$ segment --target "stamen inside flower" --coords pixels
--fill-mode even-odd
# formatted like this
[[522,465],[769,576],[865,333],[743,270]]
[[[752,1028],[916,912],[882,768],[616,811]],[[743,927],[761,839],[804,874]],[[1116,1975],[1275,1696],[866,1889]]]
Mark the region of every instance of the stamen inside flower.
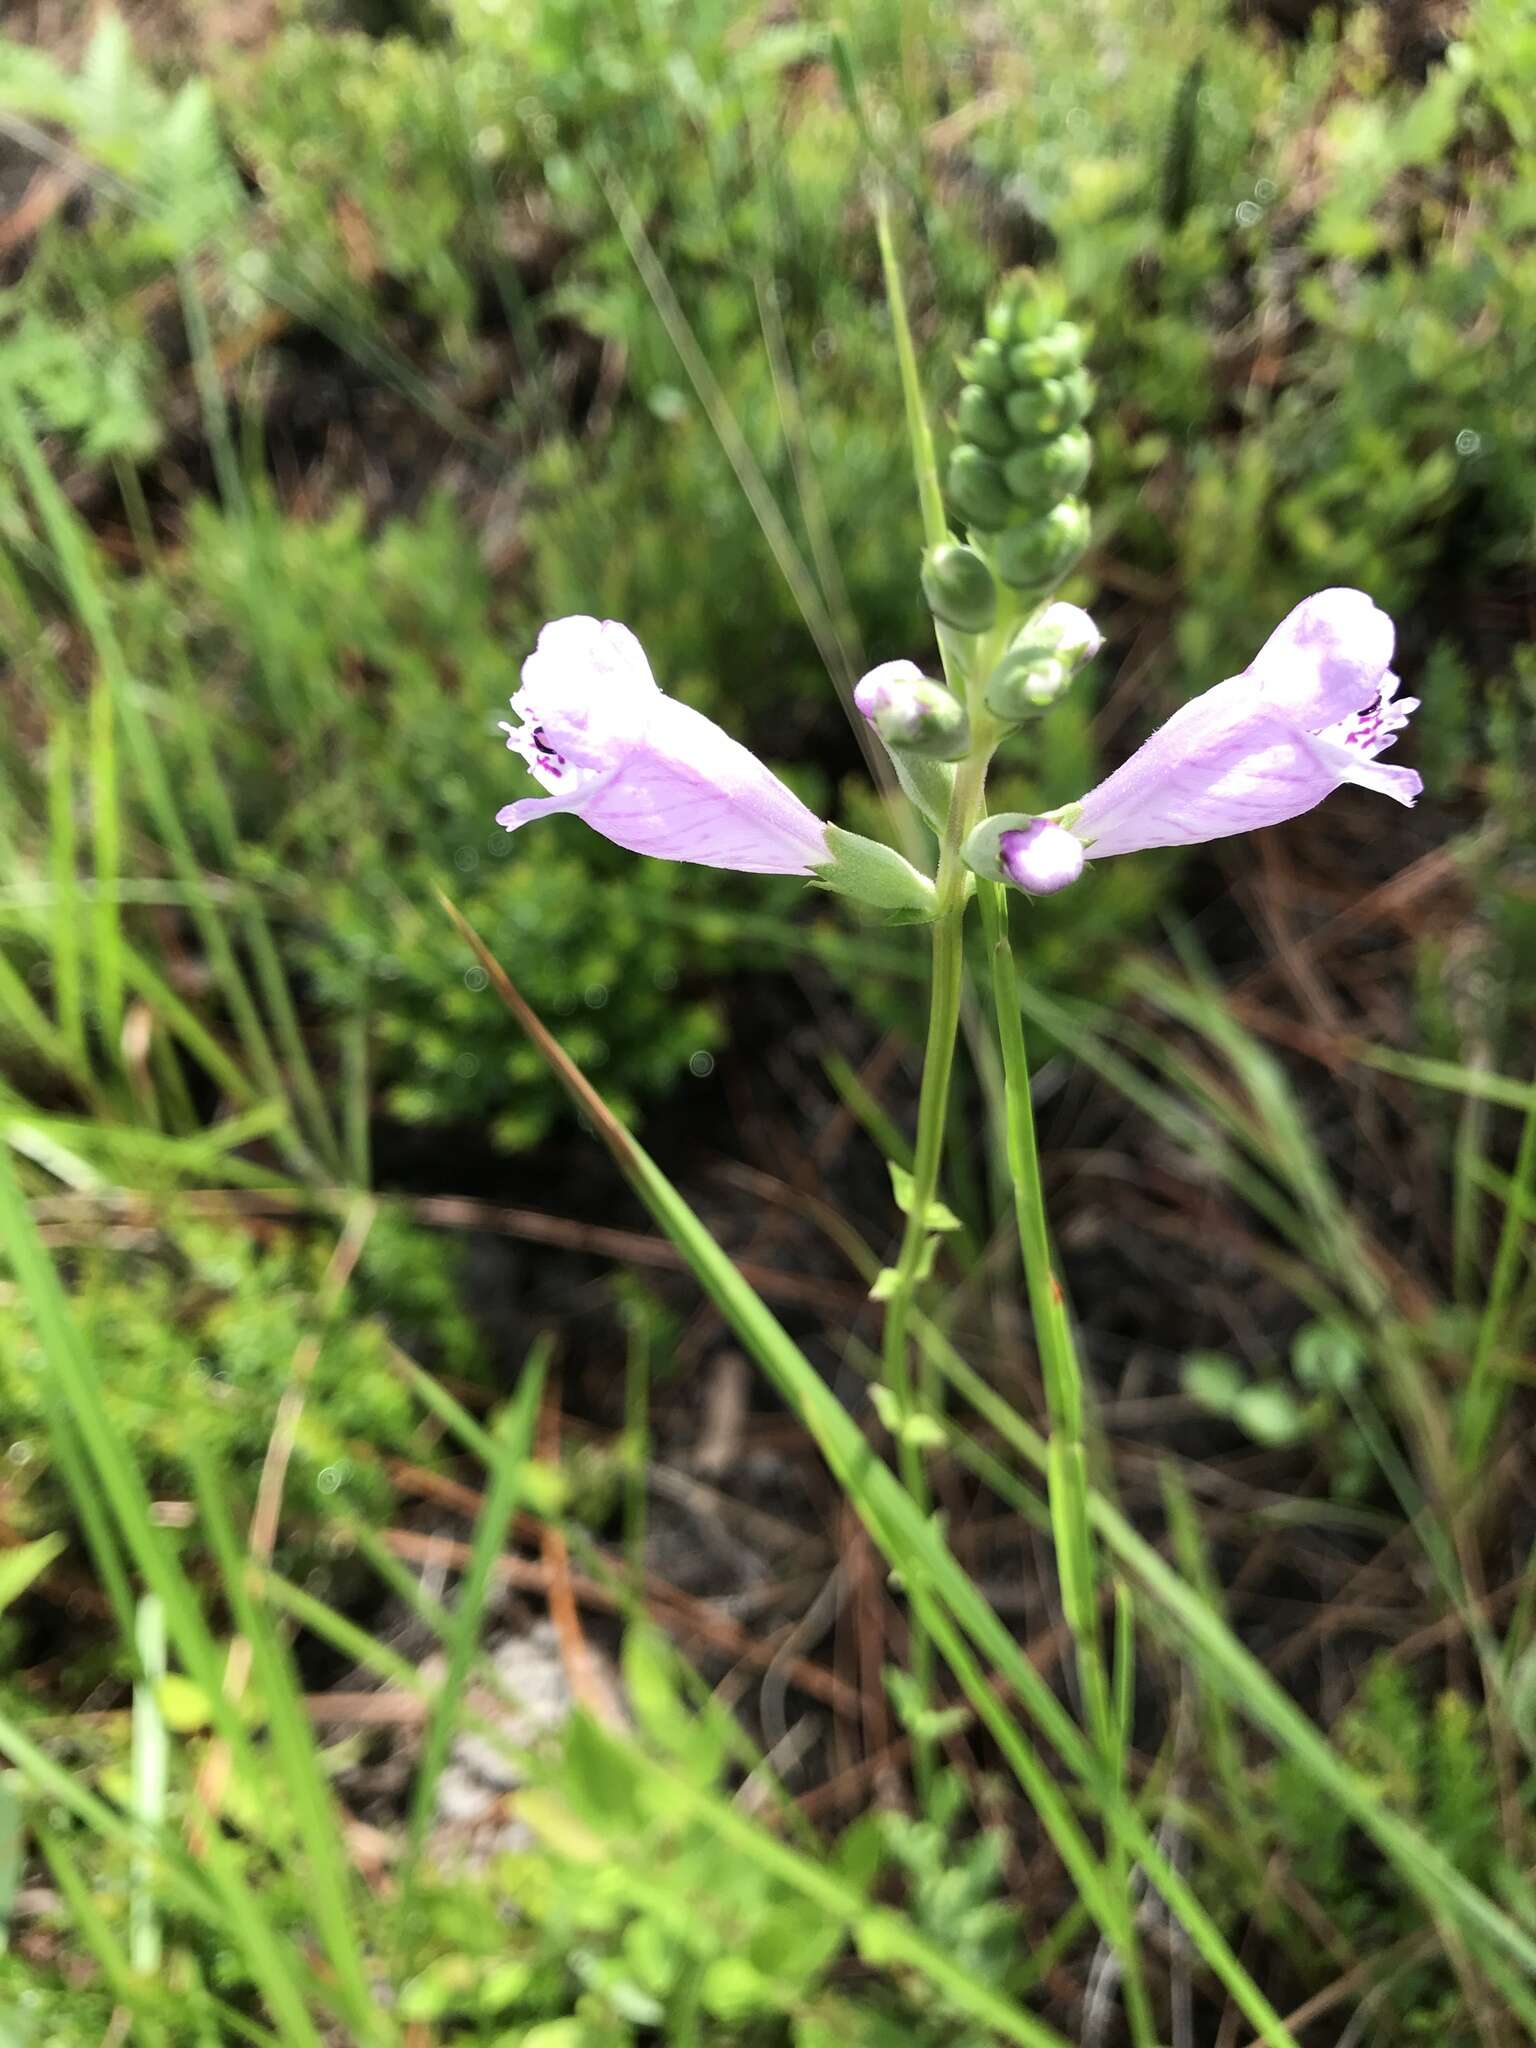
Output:
[[[523,723],[516,726],[507,721],[499,721],[500,728],[507,736],[508,749],[519,754],[535,777],[548,788],[564,783],[570,775],[571,764],[549,739],[542,725],[535,723],[523,708]],[[514,710],[519,708],[514,700]]]
[[1396,734],[1405,728],[1411,714],[1419,706],[1416,699],[1395,700],[1398,678],[1389,673],[1380,692],[1362,709],[1324,729],[1319,736],[1373,758],[1394,743]]

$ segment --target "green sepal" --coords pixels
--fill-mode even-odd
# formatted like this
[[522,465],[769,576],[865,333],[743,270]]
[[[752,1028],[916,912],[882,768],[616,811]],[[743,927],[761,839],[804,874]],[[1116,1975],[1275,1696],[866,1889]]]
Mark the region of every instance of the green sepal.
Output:
[[906,922],[930,921],[938,914],[935,885],[891,847],[831,824],[826,827],[827,861],[813,869],[814,876],[824,887],[849,897],[873,909],[896,913]]
[[1002,867],[1000,841],[1004,833],[1023,829],[1041,820],[1071,828],[1081,814],[1081,802],[1074,802],[1051,811],[1034,814],[991,812],[974,827],[961,848],[961,859],[971,871],[984,879],[1011,885],[1011,878]]
[[988,336],[977,342],[966,357],[959,360],[958,367],[967,381],[977,384],[996,395],[1005,395],[1013,386],[1014,380],[1008,363],[1008,352],[1004,344]]
[[935,833],[942,833],[950,810],[956,772],[954,763],[937,760],[905,751],[887,749],[902,791]]

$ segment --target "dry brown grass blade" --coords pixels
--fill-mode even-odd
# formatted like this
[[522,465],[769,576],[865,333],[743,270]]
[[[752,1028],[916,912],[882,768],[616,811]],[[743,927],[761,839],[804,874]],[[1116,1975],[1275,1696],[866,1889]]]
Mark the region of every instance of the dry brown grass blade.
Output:
[[637,1173],[639,1164],[628,1132],[522,996],[484,942],[448,896],[439,889],[437,897],[452,922],[472,950],[498,996],[546,1062],[576,1107],[587,1117],[627,1171]]

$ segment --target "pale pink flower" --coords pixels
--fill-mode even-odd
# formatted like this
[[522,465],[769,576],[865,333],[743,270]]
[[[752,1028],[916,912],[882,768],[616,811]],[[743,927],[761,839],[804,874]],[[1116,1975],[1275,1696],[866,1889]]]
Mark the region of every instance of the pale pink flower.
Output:
[[1180,709],[1116,771],[1085,796],[1068,822],[1094,859],[1160,847],[1198,843],[1279,823],[1307,812],[1344,783],[1353,783],[1412,806],[1423,786],[1415,771],[1378,762],[1417,706],[1417,699],[1396,700],[1398,678],[1389,671],[1395,636],[1391,620],[1363,592],[1339,587],[1308,597],[1287,616],[1243,674],[1222,682]]
[[758,758],[704,715],[659,690],[640,642],[623,624],[576,615],[546,624],[522,669],[521,688],[510,702],[520,724],[503,723],[509,748],[519,754],[549,795],[519,799],[498,812],[496,821],[511,832],[539,817],[570,811],[616,844],[639,854],[747,872],[809,875],[830,861],[826,826]]

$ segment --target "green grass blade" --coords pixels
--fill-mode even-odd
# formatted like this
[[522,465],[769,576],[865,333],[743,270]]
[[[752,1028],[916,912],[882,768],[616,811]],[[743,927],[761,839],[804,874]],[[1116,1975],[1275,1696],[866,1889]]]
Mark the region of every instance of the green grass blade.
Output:
[[1496,1373],[1498,1350],[1508,1327],[1510,1306],[1525,1264],[1527,1212],[1536,1189],[1536,1089],[1533,1085],[1523,1120],[1511,1186],[1505,1201],[1488,1293],[1479,1318],[1468,1376],[1457,1420],[1457,1448],[1463,1472],[1471,1473],[1487,1449],[1509,1396],[1509,1383]]
[[78,856],[74,798],[73,730],[68,720],[60,717],[50,727],[47,752],[49,880],[53,898],[47,921],[56,1022],[61,1036],[80,1068],[89,1074],[89,1060],[85,1027],[84,977],[81,935],[83,913],[79,900]]
[[400,1888],[402,1900],[409,1900],[424,1841],[435,1811],[438,1782],[449,1753],[497,1564],[521,1496],[551,1348],[547,1342],[538,1345],[525,1363],[516,1392],[493,1433],[489,1488],[472,1534],[470,1559],[461,1583],[446,1647],[448,1667],[431,1709],[415,1781]]
[[9,1948],[10,1925],[25,1863],[26,1835],[23,1807],[15,1786],[16,1772],[0,1772],[0,1956]]
[[122,864],[120,800],[116,732],[116,680],[105,670],[93,682],[89,703],[88,782],[92,828],[93,869],[96,886],[91,903],[96,1008],[101,1035],[113,1060],[120,1061],[124,998],[121,912],[115,893]]
[[[148,1597],[139,1606],[137,1634],[139,1669],[132,1700],[132,1799],[134,1815],[150,1844],[154,1842],[165,1820],[169,1751],[168,1732],[159,1706],[158,1691],[167,1669],[164,1611],[158,1600]],[[160,1966],[162,1944],[155,1879],[155,1859],[152,1852],[136,1854],[130,1871],[129,1946],[133,1969],[148,1976]]]
[[344,1839],[292,1662],[262,1605],[252,1596],[250,1568],[229,1516],[227,1484],[194,1436],[188,1447],[201,1522],[217,1561],[234,1620],[250,1646],[255,1690],[265,1710],[276,1778],[290,1807],[307,1859],[314,1926],[334,1973],[335,2002],[358,2044],[382,2044],[394,2039],[394,2029],[376,2001],[362,1947],[355,1873],[345,1856]]
[[66,1549],[66,1540],[62,1535],[55,1534],[0,1552],[0,1614],[25,1593],[32,1583]]

